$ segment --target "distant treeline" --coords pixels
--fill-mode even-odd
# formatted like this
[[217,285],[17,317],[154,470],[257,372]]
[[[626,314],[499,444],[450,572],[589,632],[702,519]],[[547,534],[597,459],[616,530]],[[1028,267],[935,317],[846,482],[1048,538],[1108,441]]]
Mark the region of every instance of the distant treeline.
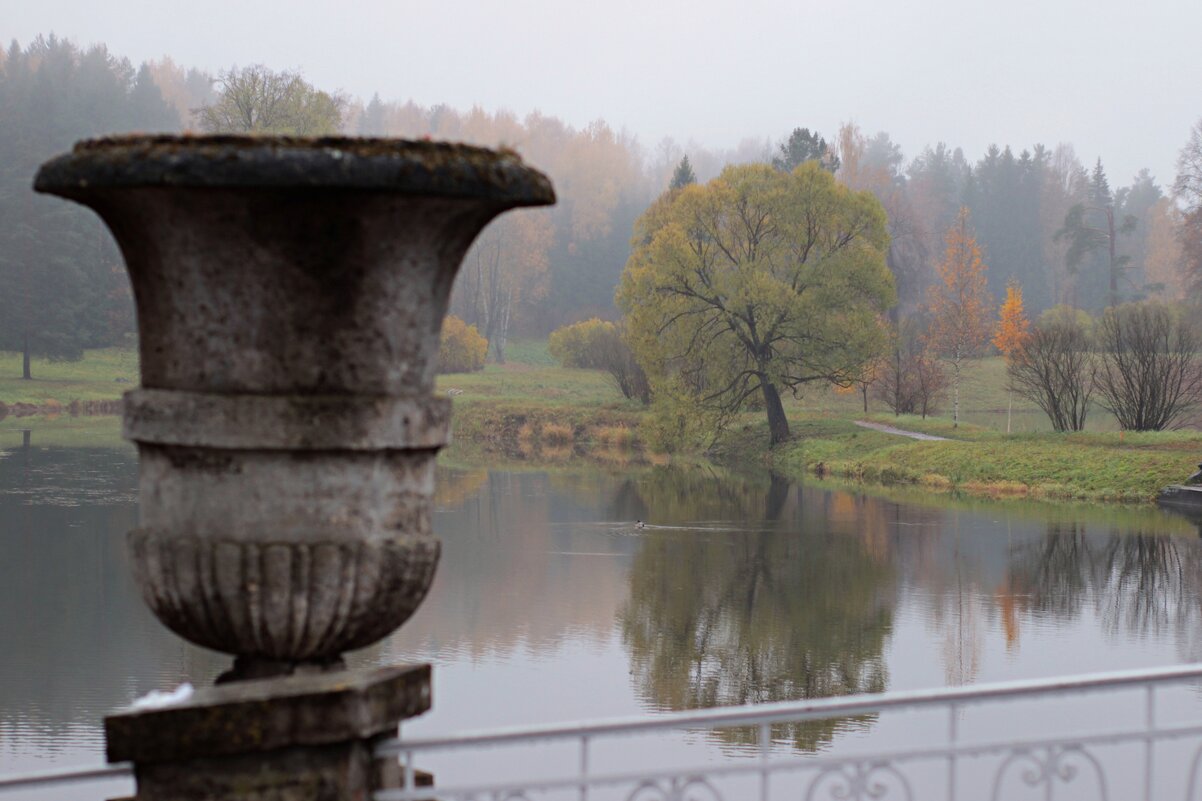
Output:
[[[578,129],[552,116],[417,106],[411,102],[361,101],[336,92],[319,91],[294,74],[255,66],[211,75],[164,60],[134,66],[97,45],[84,50],[54,36],[0,51],[0,348],[72,359],[85,347],[120,344],[133,334],[132,309],[119,255],[94,215],[67,204],[35,196],[28,188],[38,164],[83,137],[123,131],[206,130],[321,133],[331,125],[347,134],[448,139],[513,148],[552,177],[560,202],[551,209],[508,214],[489,227],[468,256],[455,291],[452,311],[486,335],[494,358],[503,360],[506,339],[513,335],[542,335],[573,320],[616,316],[612,296],[628,256],[634,220],[675,180],[707,181],[729,163],[764,161],[791,166],[800,158],[819,157],[843,184],[876,194],[888,213],[892,243],[888,256],[903,313],[921,305],[943,250],[942,237],[962,206],[968,206],[982,248],[994,297],[1001,297],[1009,280],[1020,281],[1030,313],[1063,303],[1094,311],[1109,304],[1111,275],[1119,275],[1121,299],[1184,297],[1188,278],[1181,247],[1183,211],[1145,170],[1127,185],[1113,189],[1100,159],[1086,167],[1069,146],[992,147],[976,161],[940,142],[909,160],[884,131],[870,136],[847,124],[828,141],[800,127],[777,142],[753,138],[726,152],[666,139],[651,148],[600,120]],[[321,121],[318,127],[235,113],[234,94],[255,92],[300,93],[292,108]],[[1104,247],[1086,240],[1103,235],[1109,220],[1115,226]],[[1076,207],[1083,216],[1073,230],[1070,212]]]

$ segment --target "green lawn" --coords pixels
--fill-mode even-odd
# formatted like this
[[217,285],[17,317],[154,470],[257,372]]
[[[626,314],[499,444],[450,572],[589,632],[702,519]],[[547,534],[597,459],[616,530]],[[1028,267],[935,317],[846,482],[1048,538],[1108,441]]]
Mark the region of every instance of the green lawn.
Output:
[[[789,475],[823,474],[887,484],[912,484],[934,489],[1041,498],[1128,502],[1150,502],[1165,485],[1181,482],[1193,473],[1202,456],[1202,431],[1130,433],[1108,432],[1007,434],[967,424],[953,430],[948,422],[878,416],[874,418],[903,428],[955,438],[949,441],[921,441],[859,428],[850,419],[804,418],[794,420],[795,441],[776,449],[768,457],[775,468]],[[756,422],[742,434],[758,442],[758,451],[765,452],[766,424]],[[757,445],[744,445],[743,452],[756,452]]]
[[32,359],[31,370],[32,380],[22,379],[22,354],[0,351],[0,402],[9,405],[24,403],[39,405],[54,402],[66,407],[73,401],[111,400],[119,398],[125,391],[137,385],[138,377],[138,358],[135,350],[110,348],[86,351],[83,359],[76,361],[51,361],[43,359]]
[[[1012,432],[1051,432],[1051,426],[1043,412],[1034,404],[1016,395],[1012,397],[1006,388],[1006,366],[1002,357],[992,357],[971,362],[962,377],[960,421],[1004,432],[1007,426],[1008,408]],[[800,399],[788,399],[789,411],[801,414],[832,414],[844,417],[864,417],[862,396],[858,393],[843,394],[824,386],[806,387]],[[1095,402],[1091,406],[1087,420],[1087,430],[1116,431],[1117,426],[1112,417]],[[892,415],[881,401],[874,399],[870,390],[868,415],[881,422],[889,422],[876,415]],[[933,420],[951,423],[952,407],[949,387],[948,398],[940,404],[937,413],[931,416]]]
[[[1051,433],[1039,410],[1016,399],[1013,416],[1026,422],[1005,434],[1006,395],[1002,360],[986,359],[969,372],[962,391],[963,424],[954,428],[946,411],[934,417],[893,416],[874,400],[864,416],[861,396],[815,387],[787,404],[795,441],[769,452],[763,412],[748,412],[740,418],[711,455],[720,462],[768,464],[787,475],[817,475],[988,495],[1009,495],[1034,498],[1147,502],[1165,485],[1185,480],[1202,458],[1202,432],[1125,433],[1109,430],[1104,413],[1096,411],[1090,431],[1071,435]],[[555,367],[542,341],[518,340],[510,343],[506,365],[490,364],[481,372],[438,376],[437,386],[455,397],[454,433],[464,452],[553,464],[580,459],[584,447],[591,455],[619,466],[640,458],[639,426],[645,418],[644,406],[625,399],[602,372]],[[128,350],[89,351],[80,363],[34,362],[34,381],[21,381],[19,354],[0,353],[0,402],[51,405],[51,417],[19,418],[11,415],[0,423],[0,447],[11,445],[23,427],[63,443],[119,443],[117,418],[73,418],[65,413],[72,401],[115,399],[132,385],[115,379],[136,379],[136,355]],[[901,428],[951,437],[951,442],[923,442],[858,427],[854,421],[865,418]],[[64,408],[55,416],[53,402]]]

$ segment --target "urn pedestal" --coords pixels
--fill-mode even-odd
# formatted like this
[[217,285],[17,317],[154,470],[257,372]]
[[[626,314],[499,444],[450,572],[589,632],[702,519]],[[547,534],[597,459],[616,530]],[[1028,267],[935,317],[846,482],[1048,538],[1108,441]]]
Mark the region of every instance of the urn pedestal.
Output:
[[88,205],[105,220],[121,248],[132,283],[138,319],[142,386],[126,395],[123,430],[139,449],[141,521],[129,539],[136,580],[155,615],[182,638],[237,657],[223,681],[248,681],[337,670],[343,652],[375,643],[401,625],[422,602],[433,577],[440,549],[429,528],[434,456],[449,439],[449,400],[433,394],[439,335],[455,274],[471,241],[492,218],[511,208],[554,203],[550,182],[511,153],[449,144],[387,140],[137,136],[84,142],[41,167],[34,188]]

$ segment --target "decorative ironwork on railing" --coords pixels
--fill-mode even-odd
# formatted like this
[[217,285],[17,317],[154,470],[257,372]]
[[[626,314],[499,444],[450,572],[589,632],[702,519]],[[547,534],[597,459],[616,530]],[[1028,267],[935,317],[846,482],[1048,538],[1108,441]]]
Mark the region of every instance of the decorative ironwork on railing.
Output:
[[[464,733],[454,736],[387,740],[377,745],[377,756],[401,759],[407,788],[377,792],[373,801],[539,801],[562,798],[577,801],[741,801],[752,798],[828,799],[1011,799],[1015,798],[1202,799],[1202,718],[1195,688],[1202,684],[1202,664],[930,690],[896,692],[682,712],[646,717]],[[868,716],[891,720],[892,747],[876,748],[864,726],[847,728],[837,747],[820,753],[800,752],[788,738],[790,725]],[[416,765],[441,758],[436,788],[415,787]],[[696,747],[662,749],[666,739],[679,743],[682,734],[707,753],[699,760]],[[658,738],[657,748],[639,748],[634,738]],[[1051,705],[1089,704],[1057,715]],[[1021,714],[1023,704],[1039,704],[1039,715]],[[1032,720],[1039,720],[1040,732],[1021,731]],[[517,749],[536,749],[525,760]],[[735,741],[752,741],[750,748],[732,745]],[[721,736],[741,729],[743,736]]]
[[[402,760],[406,788],[376,792],[373,801],[540,801],[563,798],[578,801],[728,801],[788,797],[794,801],[882,799],[1068,799],[1202,799],[1202,663],[1174,667],[940,689],[828,698],[810,701],[728,707],[633,718],[516,728],[429,738],[392,738],[377,743],[377,757]],[[0,778],[0,793],[79,782],[131,778],[131,766],[125,763],[60,769]],[[855,719],[862,725],[845,727],[838,747],[815,753],[800,751],[788,736],[800,723]],[[973,710],[1040,704],[1043,732],[1017,733],[1030,716],[1021,712],[972,720]],[[900,715],[892,747],[876,748],[863,721],[875,715],[877,729],[895,712]],[[443,755],[438,787],[415,787],[416,763]],[[1051,717],[1071,731],[1049,724],[1048,707],[1073,699],[1092,701],[1087,708]],[[513,749],[531,749],[533,759],[512,760]],[[679,743],[683,731],[691,747],[664,749],[665,743]],[[654,738],[654,748],[638,748],[637,738]],[[697,759],[698,743],[708,758]]]

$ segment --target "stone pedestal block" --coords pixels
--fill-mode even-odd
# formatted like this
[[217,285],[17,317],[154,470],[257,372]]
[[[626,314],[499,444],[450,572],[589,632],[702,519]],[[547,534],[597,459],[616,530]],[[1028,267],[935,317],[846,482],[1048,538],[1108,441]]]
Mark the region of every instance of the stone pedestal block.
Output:
[[157,708],[123,710],[105,719],[107,755],[111,762],[128,761],[134,763],[138,801],[346,801],[350,799],[368,801],[373,790],[400,785],[400,773],[391,762],[373,760],[372,747],[377,740],[394,734],[400,721],[430,709],[430,666],[410,665],[367,671],[348,671],[245,681],[201,689],[183,703]]

